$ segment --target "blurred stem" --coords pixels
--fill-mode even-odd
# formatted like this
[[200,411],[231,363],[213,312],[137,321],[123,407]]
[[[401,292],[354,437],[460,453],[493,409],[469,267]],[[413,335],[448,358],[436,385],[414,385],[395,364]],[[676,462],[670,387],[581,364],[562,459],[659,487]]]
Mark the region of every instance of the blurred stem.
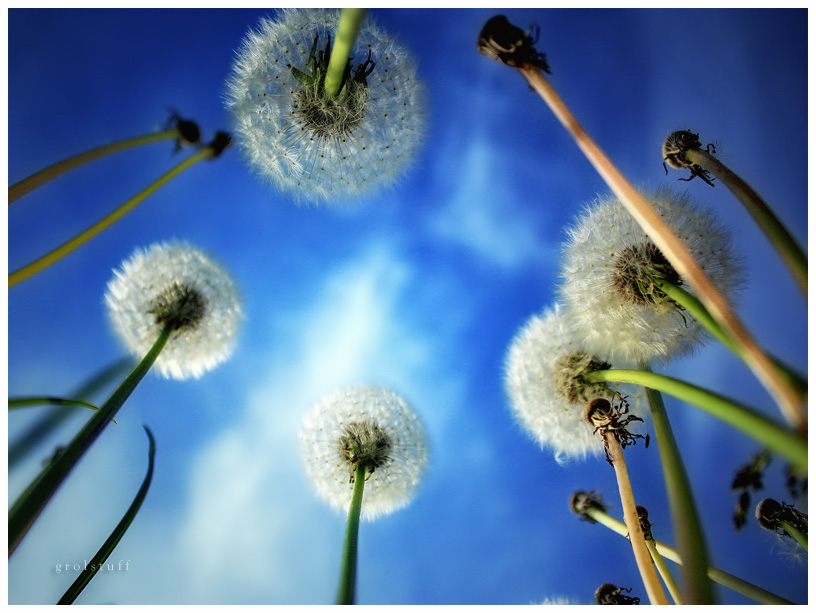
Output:
[[346,66],[350,55],[359,33],[361,25],[366,13],[366,8],[344,8],[341,13],[324,83],[325,92],[328,97],[334,97],[339,93]]
[[36,479],[34,484],[17,500],[9,512],[9,523],[8,528],[10,557],[64,480],[108,424],[152,366],[166,344],[173,330],[170,326],[165,326],[156,341],[147,354],[135,367],[75,437],[67,447],[58,452]]
[[60,176],[83,165],[103,157],[131,148],[167,140],[181,139],[181,132],[177,126],[162,132],[155,132],[127,139],[106,145],[101,146],[65,159],[35,173],[9,187],[8,191],[9,205],[30,192]]
[[799,396],[778,373],[771,362],[760,349],[732,311],[727,301],[713,284],[685,246],[647,200],[635,189],[582,127],[546,78],[536,66],[527,63],[518,69],[528,82],[542,97],[585,155],[615,194],[680,275],[691,284],[710,313],[720,324],[743,348],[747,364],[773,396],[786,418],[801,428],[806,430],[806,422],[802,416]]
[[646,539],[646,544],[653,561],[675,604],[680,605],[684,604],[682,595],[674,579],[657,549],[654,539]]
[[349,508],[344,542],[342,554],[341,569],[339,586],[335,605],[354,605],[356,578],[358,534],[364,487],[366,467],[358,461],[354,477],[354,484],[351,502]]
[[629,530],[629,538],[638,568],[651,604],[669,604],[662,589],[648,550],[633,495],[626,465],[620,445],[612,432],[608,432],[604,435],[610,459],[615,471],[625,522]]
[[689,561],[682,569],[683,582],[688,604],[716,604],[713,587],[706,573],[708,562],[707,549],[689,480],[669,422],[661,394],[650,388],[645,388],[651,410],[669,501],[675,538],[683,559]]
[[209,146],[196,153],[176,166],[104,218],[92,226],[51,252],[9,275],[9,288],[14,286],[41,272],[78,248],[118,221],[161,187],[184,171],[202,160],[212,157],[214,152]]
[[807,271],[808,267],[807,256],[786,228],[756,192],[735,173],[707,152],[697,148],[692,148],[685,151],[685,158],[693,164],[699,165],[709,171],[723,183],[742,203],[786,264],[807,300]]
[[[789,605],[793,603],[755,585],[747,582],[718,568],[708,565],[707,570],[708,576],[714,581],[745,596],[763,604],[780,604]],[[587,516],[624,537],[628,536],[628,530],[624,523],[610,516],[602,509],[593,507],[585,510]],[[678,554],[676,550],[661,541],[655,540],[655,546],[660,554],[678,564],[683,565],[682,559]]]
[[148,427],[144,425],[149,441],[148,470],[143,482],[132,503],[111,534],[91,560],[84,568],[82,572],[64,594],[57,604],[61,605],[72,604],[87,585],[101,568],[128,529],[140,509],[150,487],[154,470],[155,448],[155,440],[152,433]]
[[44,396],[42,397],[26,397],[8,398],[8,405],[10,409],[14,409],[33,406],[44,405],[73,406],[79,406],[88,408],[97,412],[99,408],[92,404],[83,400],[77,399],[63,398]]
[[754,410],[727,399],[721,396],[685,382],[648,371],[623,369],[596,370],[584,376],[586,382],[614,382],[633,383],[669,394],[696,406],[748,435],[790,461],[807,475],[807,437],[790,431]]
[[[742,347],[729,336],[710,315],[702,303],[694,296],[682,288],[662,278],[657,282],[666,295],[689,313],[718,340],[737,356],[744,361],[746,360]],[[807,381],[801,376],[772,356],[769,356],[780,374],[800,395],[803,404],[807,393]]]
[[795,526],[789,522],[782,520],[779,527],[789,534],[799,545],[803,547],[805,551],[808,551],[808,538],[807,534],[802,532]]
[[[68,408],[61,410],[52,411],[34,424],[13,443],[9,442],[8,455],[8,466],[9,470],[13,469],[35,446],[58,427],[69,417],[74,414],[74,410]],[[133,367],[133,359],[129,357],[118,360],[105,368],[75,390],[70,396],[80,398],[89,397],[95,394],[98,390],[112,381],[120,378]]]

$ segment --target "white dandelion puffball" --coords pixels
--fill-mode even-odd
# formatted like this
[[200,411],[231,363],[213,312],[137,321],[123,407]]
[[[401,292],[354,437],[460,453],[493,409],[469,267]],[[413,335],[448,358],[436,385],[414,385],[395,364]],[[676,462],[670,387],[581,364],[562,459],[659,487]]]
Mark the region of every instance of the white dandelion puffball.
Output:
[[[691,352],[706,338],[707,332],[695,319],[651,285],[647,276],[657,270],[676,285],[693,294],[693,290],[680,277],[617,198],[611,196],[594,201],[573,227],[569,228],[563,259],[561,297],[575,315],[577,339],[590,351],[607,359],[622,360],[639,364],[648,363],[655,358],[665,361]],[[647,197],[725,298],[731,300],[742,281],[741,262],[733,250],[730,234],[718,224],[712,214],[694,205],[688,194],[662,189]]]
[[[583,369],[602,369],[610,366],[585,352],[580,344],[575,342],[569,313],[562,305],[556,305],[540,315],[531,317],[513,339],[505,360],[505,389],[518,422],[542,447],[550,449],[559,463],[572,459],[582,459],[588,455],[598,455],[603,449],[603,440],[584,419],[587,402],[600,396],[609,400],[615,399],[615,392],[603,384],[581,384],[576,381]],[[629,388],[619,384],[611,384],[617,391]]]
[[144,357],[156,341],[165,325],[175,328],[153,366],[165,378],[179,379],[196,378],[227,360],[233,352],[242,314],[237,289],[229,275],[205,254],[183,242],[155,243],[145,250],[139,249],[115,271],[114,278],[109,282],[105,296],[109,319],[116,333],[131,353],[138,358]]
[[367,466],[361,513],[362,519],[372,519],[406,506],[411,500],[427,466],[428,460],[427,442],[421,422],[402,397],[391,391],[378,387],[358,387],[339,391],[321,400],[304,421],[300,436],[301,452],[307,474],[320,496],[335,509],[347,511],[352,498],[354,474],[358,461]]
[[416,60],[368,17],[364,20],[347,66],[348,75],[339,94],[330,99],[324,96],[323,81],[312,77],[325,74],[340,14],[337,9],[282,9],[275,19],[261,19],[257,29],[248,33],[239,50],[226,85],[225,103],[233,118],[232,130],[236,141],[257,174],[300,201],[325,202],[372,193],[395,182],[403,173],[422,140],[425,113],[422,86],[416,76]]

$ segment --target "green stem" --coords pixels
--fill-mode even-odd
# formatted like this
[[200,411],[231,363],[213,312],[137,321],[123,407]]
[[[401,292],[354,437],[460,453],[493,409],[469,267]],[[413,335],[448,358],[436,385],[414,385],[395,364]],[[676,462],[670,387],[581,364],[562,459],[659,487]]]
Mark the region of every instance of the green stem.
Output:
[[670,425],[661,394],[650,388],[645,388],[649,402],[668,495],[675,538],[681,553],[681,557],[689,562],[682,570],[683,583],[688,604],[715,604],[714,590],[705,570],[708,566],[707,549],[689,480],[672,430]]
[[8,192],[8,204],[10,205],[23,196],[54,179],[85,164],[108,155],[131,148],[156,142],[181,138],[180,129],[176,127],[165,131],[138,136],[95,148],[91,150],[75,155],[39,171],[9,187]]
[[654,539],[646,539],[646,544],[657,569],[673,600],[676,605],[680,605],[684,604],[682,595],[674,579],[657,549]]
[[366,12],[366,8],[344,8],[341,13],[324,83],[325,92],[328,97],[335,97],[339,92],[342,84],[342,80],[348,60],[359,33],[362,22]]
[[155,440],[148,426],[143,426],[149,438],[149,445],[148,470],[141,486],[128,510],[90,562],[85,564],[83,571],[65,593],[57,604],[72,604],[86,586],[100,569],[122,538],[137,514],[146,496],[151,483],[154,470],[155,448]]
[[57,454],[37,478],[35,483],[15,503],[9,512],[9,523],[8,528],[10,557],[52,497],[83,455],[88,450],[151,367],[161,352],[173,331],[171,327],[166,326],[147,354],[136,366],[80,431],[66,448]]
[[637,384],[667,393],[696,406],[748,435],[787,459],[807,474],[807,437],[790,431],[754,410],[727,399],[722,396],[676,379],[646,371],[622,369],[595,370],[584,377],[587,382],[620,382]]
[[[743,361],[747,362],[742,346],[723,330],[721,326],[715,321],[702,303],[694,296],[682,288],[661,278],[659,285],[669,298],[678,304],[690,314],[718,340]],[[772,356],[769,356],[780,374],[793,387],[798,391],[803,398],[807,393],[807,381],[797,373]]]
[[[708,565],[707,570],[708,576],[714,581],[745,596],[763,604],[782,604],[789,605],[793,603],[755,585],[747,582],[716,567]],[[592,507],[585,510],[587,516],[626,538],[628,534],[628,529],[624,523],[610,516],[600,508]],[[669,559],[678,564],[683,565],[682,559],[678,554],[676,550],[661,541],[655,540],[656,547],[662,556]]]
[[14,286],[46,269],[90,240],[115,223],[165,184],[199,161],[213,156],[213,150],[209,146],[180,163],[126,202],[103,219],[51,252],[9,275],[9,288]]
[[14,409],[32,406],[43,405],[74,406],[79,406],[88,408],[97,412],[99,408],[92,404],[83,400],[44,396],[42,397],[28,397],[8,398],[8,404],[9,408]]
[[366,467],[362,463],[358,463],[355,471],[353,492],[349,509],[342,555],[340,579],[337,596],[335,604],[344,605],[354,604],[356,578],[358,534],[364,487]]
[[780,523],[780,528],[787,532],[806,552],[808,549],[808,538],[807,534],[800,531],[797,527],[790,523],[783,520]]
[[708,170],[716,177],[740,200],[786,264],[807,300],[807,256],[789,232],[769,207],[750,186],[735,173],[707,152],[697,148],[686,150],[685,155],[687,160]]

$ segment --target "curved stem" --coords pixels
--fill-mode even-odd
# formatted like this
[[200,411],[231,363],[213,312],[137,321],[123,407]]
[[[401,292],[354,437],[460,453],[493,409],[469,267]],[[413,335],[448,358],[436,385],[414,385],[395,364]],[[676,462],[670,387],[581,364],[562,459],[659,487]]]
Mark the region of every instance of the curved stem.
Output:
[[62,398],[56,397],[44,396],[42,397],[21,397],[8,399],[8,405],[10,409],[14,409],[32,406],[42,405],[77,406],[88,408],[97,412],[99,408],[92,404],[83,400],[78,399]]
[[130,138],[113,143],[101,146],[65,159],[35,173],[9,187],[8,191],[9,205],[30,192],[58,177],[87,163],[111,154],[131,148],[156,142],[181,138],[181,131],[177,127],[161,132],[148,134]]
[[733,312],[728,302],[710,280],[685,246],[647,200],[629,182],[582,127],[552,86],[536,66],[525,64],[519,70],[533,89],[538,92],[607,184],[680,275],[688,281],[712,315],[729,334],[743,347],[747,364],[773,396],[788,420],[805,430],[806,424],[801,411],[801,402],[799,396],[778,373],[769,359],[764,354]]
[[127,201],[107,216],[92,226],[51,252],[9,275],[9,288],[41,272],[78,248],[118,221],[161,187],[184,171],[198,162],[213,155],[212,149],[208,147],[191,156],[166,173],[132,198]]
[[612,432],[606,432],[604,435],[610,458],[614,468],[617,480],[625,522],[629,532],[629,538],[637,565],[651,604],[669,604],[661,587],[647,547],[639,518],[637,512],[626,465],[620,445]]
[[324,83],[325,92],[328,97],[335,97],[339,92],[342,84],[342,80],[348,60],[359,33],[360,28],[366,12],[366,8],[344,8],[341,13]]
[[675,538],[683,558],[690,562],[682,568],[683,583],[689,604],[715,604],[715,593],[706,572],[708,565],[707,549],[691,487],[665,408],[661,393],[650,388],[646,388],[667,490]]
[[366,466],[359,462],[355,470],[353,494],[349,508],[342,555],[340,579],[335,605],[354,605],[356,578],[358,534],[365,479]]
[[669,394],[700,408],[755,439],[790,461],[807,474],[807,437],[790,431],[754,410],[714,393],[676,379],[646,371],[622,369],[596,370],[584,376],[587,382],[616,382],[634,383]]
[[[711,316],[703,304],[694,296],[680,287],[662,279],[660,281],[656,281],[668,297],[686,310],[718,340],[743,361],[746,361],[745,355],[741,346],[730,336],[721,327]],[[807,381],[797,373],[772,356],[769,356],[780,374],[790,385],[796,389],[804,401],[804,397],[807,393]]]
[[171,327],[166,326],[148,352],[74,438],[69,445],[55,456],[33,483],[15,503],[9,512],[8,537],[9,535],[9,558],[62,483],[121,407],[157,359],[173,331]]
[[[706,568],[708,576],[714,581],[762,604],[779,604],[790,605],[794,603],[778,596],[716,567],[710,565]],[[585,513],[593,520],[603,525],[624,537],[628,536],[628,530],[624,523],[610,516],[600,508],[592,507],[586,509]],[[678,564],[683,565],[682,559],[674,548],[660,541],[655,540],[656,547],[662,556],[669,559]]]
[[685,150],[685,156],[688,161],[704,168],[716,176],[742,203],[786,264],[807,300],[808,272],[808,264],[806,255],[787,229],[755,191],[736,174],[707,152],[697,148]]

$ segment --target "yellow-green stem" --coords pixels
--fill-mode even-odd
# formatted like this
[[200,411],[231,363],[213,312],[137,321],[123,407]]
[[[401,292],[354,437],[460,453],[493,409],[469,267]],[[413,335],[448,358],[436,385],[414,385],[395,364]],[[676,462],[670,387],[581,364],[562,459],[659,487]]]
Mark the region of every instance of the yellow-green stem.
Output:
[[808,549],[808,538],[807,534],[802,532],[794,525],[786,521],[782,520],[780,523],[780,528],[787,532],[806,552]]
[[629,538],[638,568],[651,604],[669,604],[662,589],[648,550],[637,512],[626,465],[621,448],[616,438],[611,432],[606,432],[605,437],[606,444],[609,451],[609,456],[614,468],[618,485],[625,522],[629,530]]
[[716,604],[713,587],[706,573],[708,562],[707,548],[689,480],[665,408],[660,392],[650,388],[646,388],[666,486],[676,542],[683,556],[688,562],[681,571],[687,604]]
[[799,396],[778,373],[772,363],[759,348],[733,312],[728,302],[713,284],[685,246],[647,200],[635,189],[582,127],[552,86],[536,66],[526,64],[518,69],[529,83],[541,96],[604,180],[680,275],[689,282],[712,315],[720,324],[743,348],[748,365],[777,401],[787,419],[801,428],[806,430],[806,422],[803,418]]
[[646,544],[656,567],[673,600],[675,605],[680,605],[684,604],[682,595],[674,579],[657,549],[654,539],[646,539]]
[[8,535],[10,557],[57,490],[89,448],[102,432],[149,370],[162,351],[173,331],[172,327],[166,326],[148,352],[74,438],[69,445],[57,454],[13,506],[9,512]]
[[797,432],[792,432],[756,411],[717,394],[679,380],[647,371],[623,369],[596,370],[584,376],[587,382],[614,382],[633,383],[669,394],[700,408],[758,441],[791,462],[807,475],[807,437]]
[[365,8],[344,8],[341,13],[334,41],[324,84],[326,96],[333,97],[339,93],[342,82],[342,78],[350,55],[359,33],[366,12]]
[[342,605],[354,605],[356,578],[358,534],[365,480],[366,467],[359,462],[355,470],[353,493],[348,513],[342,556],[339,586],[335,604]]
[[9,289],[41,272],[67,255],[74,251],[112,225],[131,211],[147,198],[168,182],[198,162],[211,157],[213,153],[212,149],[208,147],[191,156],[173,168],[132,198],[127,201],[103,219],[51,252],[9,275]]
[[[753,584],[747,582],[716,567],[709,565],[707,569],[707,574],[712,580],[747,597],[764,604],[780,604],[789,605],[793,603]],[[628,537],[628,530],[624,523],[610,516],[600,508],[589,508],[585,511],[587,516],[624,537]],[[683,565],[683,561],[675,549],[659,540],[655,540],[655,544],[658,551],[663,557],[669,559],[678,564]]]
[[39,171],[9,187],[8,191],[9,205],[25,195],[54,179],[66,173],[92,161],[127,149],[152,143],[180,138],[181,134],[179,128],[173,128],[165,131],[138,136],[95,148],[91,150],[75,155]]
[[807,300],[808,279],[807,281],[808,267],[807,256],[791,234],[757,193],[735,173],[707,152],[697,148],[686,150],[685,155],[687,160],[708,170],[724,184],[742,203],[786,264]]

